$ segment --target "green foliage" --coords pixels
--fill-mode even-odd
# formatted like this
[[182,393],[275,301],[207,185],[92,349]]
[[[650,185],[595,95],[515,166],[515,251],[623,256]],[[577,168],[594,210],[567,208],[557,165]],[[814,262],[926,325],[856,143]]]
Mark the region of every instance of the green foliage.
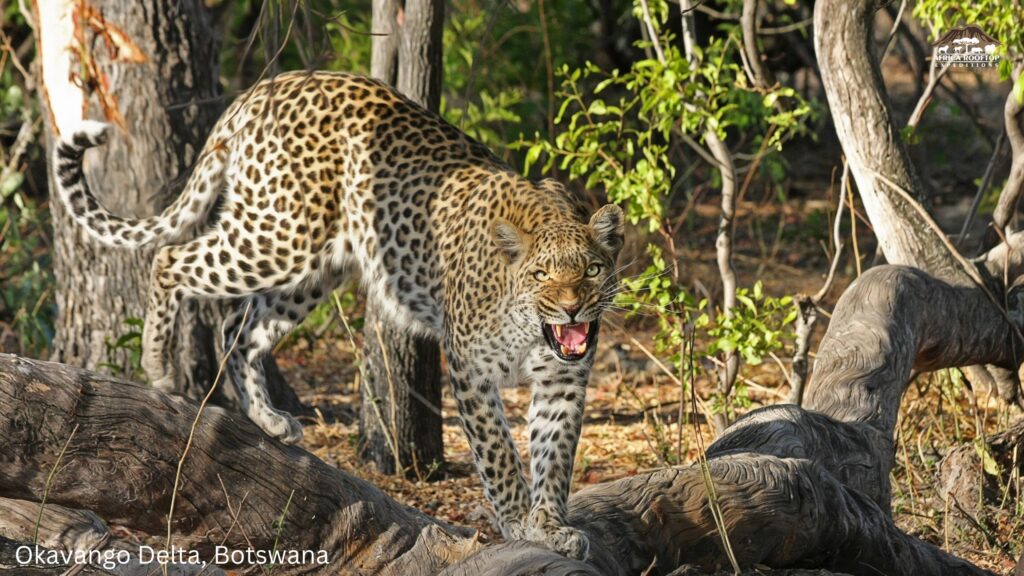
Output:
[[684,289],[672,280],[669,267],[660,248],[656,245],[651,244],[646,247],[651,263],[642,274],[622,279],[622,288],[616,296],[616,305],[626,311],[628,316],[650,313],[657,319],[658,330],[654,337],[655,351],[661,354],[668,354],[674,365],[687,367],[683,371],[688,371],[687,357],[683,352],[685,340],[683,326],[691,321],[692,314],[697,311],[694,298]]
[[489,35],[494,32],[492,12],[472,9],[469,2],[457,2],[444,32],[444,77],[441,113],[450,122],[489,147],[500,150],[506,146],[510,138],[506,131],[512,126],[518,126],[522,121],[520,111],[524,104],[525,90],[514,83],[521,74],[521,63],[514,63],[508,54],[498,53],[486,54],[485,43]]
[[[50,255],[49,212],[42,201],[32,196],[26,184],[24,173],[25,160],[32,158],[38,153],[38,145],[30,144],[19,165],[13,165],[12,150],[8,145],[26,122],[30,126],[37,120],[35,100],[25,87],[25,80],[14,63],[17,56],[4,47],[0,47],[0,133],[6,144],[0,150],[0,167],[11,168],[0,180],[0,323],[9,325],[18,336],[21,352],[32,356],[44,356],[54,335],[53,275]],[[15,41],[28,30],[17,1],[2,5],[3,29],[9,41]],[[28,61],[32,55],[21,55],[21,61]]]
[[326,33],[334,56],[330,65],[332,69],[365,74],[370,73],[372,40],[371,31],[371,15],[369,9],[358,9],[339,12],[332,21],[326,22]]
[[19,343],[23,353],[36,356],[43,355],[49,346],[54,334],[54,307],[52,301],[53,276],[49,253],[49,243],[46,231],[48,220],[48,212],[39,208],[34,202],[19,191],[15,191],[0,203],[0,322],[8,323],[19,336]]
[[[705,354],[713,355],[723,351],[738,353],[748,365],[758,365],[771,353],[783,348],[783,340],[791,336],[785,330],[796,318],[798,312],[790,296],[775,298],[764,294],[762,283],[758,280],[751,289],[741,288],[737,290],[736,298],[740,305],[734,308],[729,315],[718,313],[714,321],[706,311],[696,319],[695,326],[706,331],[710,340]],[[706,303],[702,302],[702,309]]]
[[703,299],[696,303],[694,297],[671,279],[668,266],[660,248],[650,244],[647,248],[651,263],[643,273],[637,276],[623,279],[623,289],[616,297],[616,305],[633,315],[653,311],[657,320],[658,330],[655,336],[655,351],[668,355],[671,361],[685,373],[692,369],[699,370],[699,365],[691,366],[683,352],[685,348],[685,324],[691,324],[704,335],[702,348],[694,349],[695,356],[699,357],[716,355],[722,352],[737,352],[747,364],[758,365],[771,353],[782,349],[785,341],[793,338],[791,326],[798,312],[790,296],[772,297],[764,292],[763,284],[758,280],[751,289],[739,288],[735,296],[739,304],[728,316],[720,311],[712,312],[707,300]]
[[[107,360],[98,366],[112,371],[113,373],[132,380],[144,380],[145,373],[141,365],[143,332],[144,322],[140,317],[128,317],[123,322],[127,329],[112,343],[109,338],[105,342],[105,348]],[[120,362],[118,358],[127,355],[127,363]]]
[[[315,340],[335,329],[340,328],[334,324],[338,317],[335,304],[331,298],[323,302],[311,311],[299,326],[277,344],[276,349],[286,349],[294,346],[302,340],[306,343],[307,348],[312,348]],[[364,320],[362,316],[354,316],[354,312],[357,308],[358,300],[355,285],[351,285],[337,289],[339,301],[349,320],[350,327],[355,330],[362,330]]]
[[[763,92],[750,87],[740,65],[738,29],[729,26],[725,35],[712,37],[698,52],[696,66],[692,66],[679,50],[673,36],[666,32],[659,34],[666,60],[651,57],[635,61],[629,70],[605,72],[589,61],[581,69],[564,65],[560,70],[562,85],[558,95],[562,100],[555,121],[562,129],[552,142],[535,135],[534,140],[518,142],[518,146],[526,149],[525,171],[541,161],[545,172],[556,166],[590,189],[602,184],[610,200],[623,205],[631,223],[644,222],[652,232],[662,226],[678,167],[671,152],[683,135],[698,137],[710,127],[724,140],[730,130],[753,133],[751,154],[763,146],[770,156],[781,151],[783,141],[802,130],[812,108],[789,87],[775,87]],[[767,162],[772,180],[783,178],[781,161]],[[661,2],[651,6],[661,26],[668,11]]]

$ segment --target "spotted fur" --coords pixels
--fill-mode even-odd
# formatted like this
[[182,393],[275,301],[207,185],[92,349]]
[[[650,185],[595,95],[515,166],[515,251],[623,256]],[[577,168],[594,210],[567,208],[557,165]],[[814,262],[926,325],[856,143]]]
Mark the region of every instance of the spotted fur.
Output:
[[[101,207],[89,190],[81,169],[84,150],[106,141],[106,125],[89,122],[60,142],[54,155],[60,197],[74,217],[96,240],[127,248],[180,236],[196,224],[212,222],[194,241],[160,248],[153,264],[144,334],[143,366],[157,388],[172,390],[175,378],[167,358],[177,313],[184,298],[242,299],[243,304],[224,324],[225,343],[237,343],[227,362],[245,413],[268,434],[290,443],[301,439],[302,427],[291,416],[270,406],[260,359],[338,284],[346,270],[358,271],[367,292],[394,321],[442,341],[461,419],[485,487],[506,537],[531,539],[578,558],[587,552],[586,538],[565,523],[566,505],[599,317],[615,282],[614,261],[622,241],[623,213],[613,205],[604,206],[588,222],[562,186],[551,179],[535,183],[518,175],[482,145],[380,82],[352,74],[290,73],[258,85],[231,106],[216,125],[180,198],[159,216],[135,221],[118,217]],[[500,385],[532,381],[533,397],[529,412],[531,487],[526,484],[498,393]],[[589,327],[589,347],[572,359],[556,353],[567,351],[542,333],[572,325]]]

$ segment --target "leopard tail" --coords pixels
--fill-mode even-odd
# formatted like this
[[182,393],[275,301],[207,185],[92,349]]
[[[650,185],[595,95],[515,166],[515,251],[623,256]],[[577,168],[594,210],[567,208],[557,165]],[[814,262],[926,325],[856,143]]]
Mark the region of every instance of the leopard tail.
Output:
[[[84,176],[83,157],[86,150],[107,143],[110,125],[102,122],[84,121],[75,130],[67,132],[54,147],[53,162],[56,177],[55,186],[62,203],[76,222],[84,228],[91,237],[108,246],[136,248],[158,240],[169,240],[180,236],[193,225],[205,219],[219,191],[214,182],[193,177],[189,181],[179,198],[159,215],[140,219],[126,218],[113,214],[97,201]],[[220,150],[210,154],[205,150],[200,160],[205,174],[223,173],[223,154]]]

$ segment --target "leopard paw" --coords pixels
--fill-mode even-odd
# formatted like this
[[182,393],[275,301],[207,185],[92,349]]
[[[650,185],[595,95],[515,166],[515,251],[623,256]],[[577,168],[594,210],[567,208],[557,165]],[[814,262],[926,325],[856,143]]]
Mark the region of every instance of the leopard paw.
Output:
[[297,420],[288,413],[272,409],[268,409],[260,412],[257,416],[252,418],[257,425],[268,435],[276,438],[284,444],[294,444],[300,441],[303,436],[303,427]]
[[526,539],[543,545],[570,558],[581,560],[585,559],[589,551],[589,540],[583,532],[570,526],[550,526],[532,526],[527,532]]
[[506,541],[527,539],[527,526],[522,520],[510,520],[502,524],[502,532],[503,536]]

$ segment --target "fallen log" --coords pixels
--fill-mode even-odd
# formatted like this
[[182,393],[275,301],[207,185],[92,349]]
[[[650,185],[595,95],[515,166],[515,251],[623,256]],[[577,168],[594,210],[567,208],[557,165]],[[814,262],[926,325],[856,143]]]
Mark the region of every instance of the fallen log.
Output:
[[[276,574],[517,574],[669,574],[690,565],[710,572],[728,565],[710,509],[703,474],[698,464],[665,470],[589,487],[572,496],[569,521],[589,534],[593,550],[585,563],[564,558],[535,544],[516,542],[487,547],[465,530],[438,521],[398,503],[365,482],[329,466],[303,450],[267,439],[246,418],[209,406],[200,418],[184,465],[172,522],[173,544],[211,556],[219,544],[232,549],[323,550],[326,565],[277,566]],[[878,452],[880,430],[864,423],[847,423],[789,405],[754,411],[709,448],[709,468],[732,549],[743,566],[817,567],[857,574],[988,574],[900,531],[888,515],[878,471],[890,455]],[[107,520],[153,534],[164,534],[177,465],[198,409],[192,401],[64,366],[0,355],[0,496],[52,503],[94,511]],[[929,334],[927,341],[964,339],[927,315],[912,328]],[[859,283],[890,282],[939,282],[924,274],[863,276]],[[904,386],[879,372],[876,386]],[[890,352],[884,344],[870,351],[888,359]],[[957,342],[944,342],[942,349],[955,350]],[[57,470],[49,487],[45,484],[51,469]],[[901,347],[904,355],[918,350]]]
[[71,509],[56,505],[51,505],[40,508],[39,503],[5,498],[0,498],[0,509],[3,513],[0,517],[0,538],[6,538],[13,541],[38,543],[43,548],[62,550],[84,550],[100,546],[111,538],[107,527],[97,515],[91,512]]

